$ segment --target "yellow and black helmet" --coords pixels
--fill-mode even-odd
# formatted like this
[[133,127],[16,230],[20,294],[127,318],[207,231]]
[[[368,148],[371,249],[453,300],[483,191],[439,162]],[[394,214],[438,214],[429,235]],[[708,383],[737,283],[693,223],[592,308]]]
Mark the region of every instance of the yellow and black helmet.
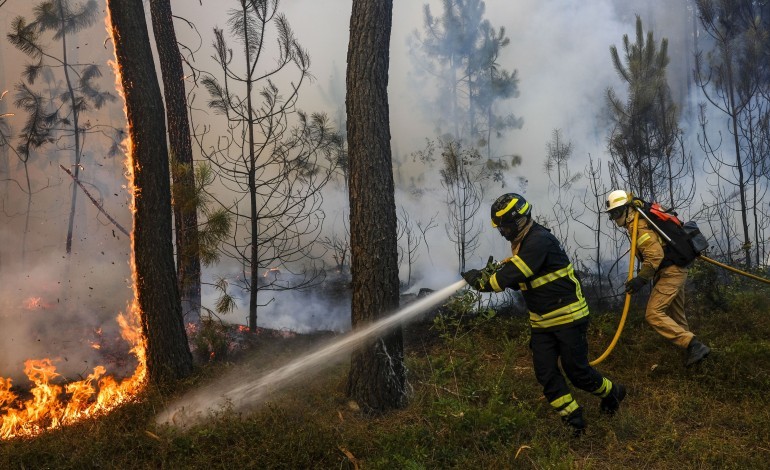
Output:
[[491,207],[491,222],[493,227],[504,226],[515,224],[519,218],[530,216],[531,210],[531,206],[524,197],[516,193],[507,193],[497,198]]

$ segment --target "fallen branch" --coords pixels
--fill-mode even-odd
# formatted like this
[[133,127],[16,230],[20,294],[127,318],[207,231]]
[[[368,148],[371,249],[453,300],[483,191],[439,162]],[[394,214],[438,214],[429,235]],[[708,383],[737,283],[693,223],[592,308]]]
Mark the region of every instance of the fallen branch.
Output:
[[108,214],[102,206],[88,191],[81,182],[81,181],[76,178],[69,169],[60,164],[60,168],[70,175],[75,183],[82,189],[85,194],[92,202],[99,211],[107,217],[109,221],[113,223],[121,232],[127,236],[131,234],[112,217]]

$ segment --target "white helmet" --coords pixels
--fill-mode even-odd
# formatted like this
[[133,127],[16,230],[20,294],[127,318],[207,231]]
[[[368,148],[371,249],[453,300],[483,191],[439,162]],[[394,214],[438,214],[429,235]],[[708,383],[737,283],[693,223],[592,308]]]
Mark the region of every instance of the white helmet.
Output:
[[622,190],[614,190],[609,193],[607,198],[606,205],[606,212],[609,212],[616,208],[624,206],[631,202],[631,197],[626,191]]

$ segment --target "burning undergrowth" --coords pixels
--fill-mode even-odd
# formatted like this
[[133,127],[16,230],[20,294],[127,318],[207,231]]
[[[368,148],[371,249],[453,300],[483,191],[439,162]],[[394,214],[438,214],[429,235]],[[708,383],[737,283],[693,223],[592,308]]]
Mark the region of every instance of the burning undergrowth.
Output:
[[[128,314],[118,316],[123,341],[130,345],[126,355],[118,354],[119,357],[134,357],[136,361],[126,361],[121,367],[134,368],[132,376],[121,378],[105,365],[95,365],[78,380],[63,376],[57,370],[59,359],[46,358],[24,360],[24,373],[31,385],[14,386],[13,378],[0,378],[0,438],[35,435],[46,429],[52,429],[103,413],[133,398],[141,388],[145,377],[144,343],[140,331],[138,309],[130,308]],[[111,369],[122,368],[112,364]]]
[[[131,398],[140,390],[144,377],[144,349],[138,310],[129,304],[132,293],[126,280],[130,272],[126,264],[90,259],[48,257],[23,270],[6,264],[0,280],[0,329],[4,335],[4,346],[0,355],[0,439],[32,435],[102,413]],[[117,317],[115,312],[126,311]]]

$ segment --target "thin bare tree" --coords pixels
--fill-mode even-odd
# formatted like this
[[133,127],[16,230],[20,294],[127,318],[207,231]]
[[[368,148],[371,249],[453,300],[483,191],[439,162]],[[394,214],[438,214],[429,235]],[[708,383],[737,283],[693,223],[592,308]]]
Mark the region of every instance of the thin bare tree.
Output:
[[[83,145],[86,135],[91,129],[90,119],[83,122],[84,115],[91,109],[99,109],[108,102],[116,99],[112,93],[100,90],[95,82],[101,75],[99,67],[94,64],[85,65],[71,62],[70,56],[73,38],[79,32],[94,24],[97,19],[98,6],[95,0],[74,6],[69,0],[49,0],[38,3],[33,10],[33,21],[29,22],[21,15],[13,20],[8,38],[13,45],[35,61],[27,65],[24,71],[25,82],[17,86],[17,105],[27,110],[28,118],[24,133],[35,138],[23,140],[20,152],[28,157],[31,150],[55,141],[74,154],[71,167],[74,177],[72,189],[65,248],[67,254],[71,254],[80,172],[82,167]],[[41,95],[31,88],[44,69],[55,69],[60,71],[65,81],[65,91],[52,99],[50,107]],[[52,40],[59,41],[61,49],[58,55],[47,48],[43,42],[45,33],[52,33]],[[61,143],[60,136],[71,139],[71,143]]]
[[[312,248],[321,229],[324,216],[321,190],[331,178],[345,145],[324,114],[307,114],[295,108],[300,88],[310,77],[310,58],[295,37],[286,17],[278,12],[278,0],[237,0],[229,15],[229,32],[215,28],[214,59],[221,69],[218,75],[206,73],[200,81],[209,94],[209,108],[224,119],[225,135],[211,137],[208,125],[194,128],[194,137],[203,155],[211,164],[226,191],[212,195],[229,211],[233,221],[233,230],[222,250],[224,255],[240,265],[241,272],[235,283],[249,294],[248,325],[252,330],[257,328],[258,294],[260,290],[295,288],[318,280],[318,270],[306,264],[313,260]],[[289,283],[274,277],[272,282],[262,283],[260,270],[279,268],[297,273],[303,279]],[[236,61],[228,33],[240,45],[239,54]],[[265,60],[269,49],[276,51],[275,61]],[[289,84],[287,90],[280,90],[277,83],[279,79]],[[273,38],[275,49],[268,48]]]

